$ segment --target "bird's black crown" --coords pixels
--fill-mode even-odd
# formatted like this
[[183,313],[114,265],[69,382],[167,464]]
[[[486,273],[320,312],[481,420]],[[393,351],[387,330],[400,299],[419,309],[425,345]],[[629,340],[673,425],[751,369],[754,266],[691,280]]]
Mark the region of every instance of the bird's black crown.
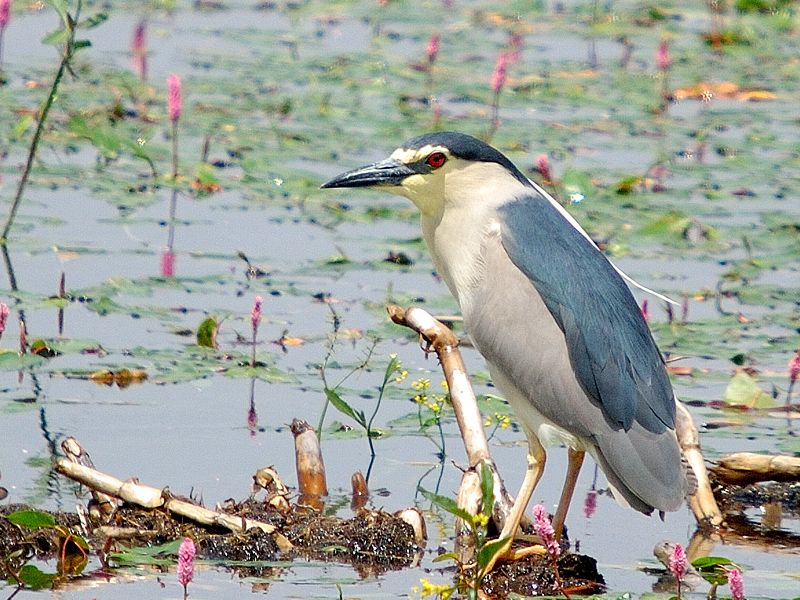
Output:
[[508,158],[495,148],[472,136],[458,132],[442,131],[422,135],[411,139],[404,143],[402,148],[412,150],[419,149],[427,145],[446,147],[453,156],[466,160],[485,162],[493,162],[499,164],[508,170],[512,175],[526,186],[530,186],[530,181]]

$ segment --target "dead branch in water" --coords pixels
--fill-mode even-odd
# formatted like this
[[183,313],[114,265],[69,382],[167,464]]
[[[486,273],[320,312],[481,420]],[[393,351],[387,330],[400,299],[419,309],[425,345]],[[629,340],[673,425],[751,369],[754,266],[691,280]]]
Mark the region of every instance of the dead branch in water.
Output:
[[[387,311],[392,321],[416,331],[424,340],[426,344],[436,353],[445,376],[455,415],[468,458],[469,466],[478,472],[480,463],[484,463],[491,471],[493,476],[495,505],[492,512],[495,523],[500,531],[513,503],[491,457],[484,429],[483,422],[464,362],[458,349],[459,340],[452,331],[421,308],[413,307],[405,309],[395,305],[388,305]],[[459,493],[459,501],[465,501],[465,506],[474,503],[475,499],[469,500]]]
[[714,497],[700,446],[699,434],[692,417],[687,408],[680,402],[676,400],[676,432],[683,455],[693,472],[696,484],[687,497],[688,504],[699,525],[717,527],[723,523],[723,516]]
[[161,508],[206,526],[220,526],[234,532],[243,532],[253,528],[259,529],[273,536],[276,543],[282,552],[289,552],[293,547],[290,541],[273,525],[212,510],[172,496],[167,490],[157,488],[141,484],[134,480],[123,481],[112,476],[65,459],[58,459],[55,464],[55,471],[92,489],[144,508]]
[[800,458],[788,456],[760,454],[745,452],[740,452],[727,455],[719,459],[716,466],[711,468],[712,473],[722,482],[741,486],[764,481],[774,481],[783,482],[800,481]]

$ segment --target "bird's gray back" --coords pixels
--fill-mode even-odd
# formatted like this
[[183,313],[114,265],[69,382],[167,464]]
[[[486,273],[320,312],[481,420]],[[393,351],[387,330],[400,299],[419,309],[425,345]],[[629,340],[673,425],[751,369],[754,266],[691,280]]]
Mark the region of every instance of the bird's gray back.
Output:
[[[553,316],[551,307],[528,274],[522,271],[507,251],[508,237],[514,232],[509,230],[508,215],[516,213],[512,210],[500,213],[499,227],[491,228],[482,245],[479,283],[472,288],[464,317],[468,331],[477,348],[490,364],[500,388],[509,399],[516,414],[526,427],[535,429],[536,425],[528,422],[533,411],[577,438],[602,466],[610,482],[631,506],[648,514],[652,509],[675,510],[684,498],[685,480],[674,432],[659,418],[656,426],[649,422],[654,412],[645,406],[648,418],[644,424],[634,417],[626,428],[615,415],[608,412],[606,399],[609,394],[619,394],[621,386],[627,385],[619,376],[607,377],[599,399],[587,393],[580,379],[582,373],[572,365],[575,359],[569,345],[576,343],[566,335],[559,320]],[[569,269],[563,262],[577,260],[563,244],[563,253],[545,254],[541,259],[555,261],[548,268],[569,277]],[[551,236],[546,229],[525,231],[526,239],[538,235]],[[615,342],[612,335],[601,341],[607,345]],[[567,322],[567,329],[581,322],[572,316],[573,323]]]
[[584,392],[602,406],[606,419],[628,430],[635,420],[648,430],[658,434],[666,428],[674,428],[675,412],[674,396],[664,362],[638,306],[624,281],[607,259],[584,235],[567,222],[563,215],[544,197],[535,192],[503,205],[498,211],[503,246],[514,265],[524,273],[538,292],[565,337],[572,367]]

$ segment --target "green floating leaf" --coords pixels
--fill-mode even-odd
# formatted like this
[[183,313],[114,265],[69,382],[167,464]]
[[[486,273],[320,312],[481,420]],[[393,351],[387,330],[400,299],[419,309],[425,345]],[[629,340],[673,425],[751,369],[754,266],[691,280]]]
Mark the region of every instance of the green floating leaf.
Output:
[[198,328],[196,336],[198,345],[202,347],[216,348],[216,338],[218,327],[216,319],[209,317],[202,322]]
[[703,556],[692,561],[692,565],[696,570],[702,571],[714,569],[725,566],[734,565],[735,563],[729,559],[724,557],[708,556]]
[[[18,579],[26,586],[34,590],[39,590],[52,588],[57,576],[56,574],[46,573],[42,571],[37,567],[33,565],[24,565],[17,574]],[[8,582],[13,585],[17,582],[10,578]]]
[[701,575],[705,579],[713,585],[723,585],[727,583],[727,568],[732,567],[741,568],[729,559],[722,557],[707,556],[695,559],[691,564]]
[[744,372],[738,372],[731,380],[726,388],[724,395],[724,401],[728,404],[732,405],[747,406],[753,408],[766,408],[774,406],[775,402],[771,395],[770,395],[759,387],[755,379],[750,375]]
[[6,515],[7,519],[14,524],[32,529],[47,528],[51,528],[56,527],[57,523],[53,516],[48,513],[32,510],[23,510],[21,511],[16,511]]
[[641,233],[648,235],[682,234],[687,229],[691,222],[690,217],[683,212],[675,211],[671,211],[659,217],[641,229]]
[[138,547],[132,548],[124,547],[118,552],[111,553],[108,558],[119,564],[164,566],[174,564],[174,558],[177,554],[182,540],[175,540],[170,542],[156,546],[148,547]]

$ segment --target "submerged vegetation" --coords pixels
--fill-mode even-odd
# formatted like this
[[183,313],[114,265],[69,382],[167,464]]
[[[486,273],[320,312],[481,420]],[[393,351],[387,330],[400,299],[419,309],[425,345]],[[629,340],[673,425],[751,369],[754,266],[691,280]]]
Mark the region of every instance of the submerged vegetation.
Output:
[[[141,457],[205,489],[209,501],[224,499],[191,440],[206,439],[224,468],[252,454],[252,439],[270,448],[258,464],[277,462],[292,417],[316,420],[323,451],[351,458],[338,469],[364,469],[371,490],[423,503],[442,528],[438,539],[449,545],[453,515],[465,519],[483,555],[457,579],[431,561],[392,592],[405,593],[423,577],[420,595],[477,594],[492,544],[480,515],[463,515],[448,497],[458,461],[447,388],[438,390],[438,370],[421,359],[414,338],[386,321],[385,303],[420,304],[451,319],[456,306],[432,271],[410,207],[397,198],[317,191],[326,176],[382,155],[410,136],[436,129],[455,129],[488,139],[567,207],[613,260],[643,283],[682,302],[678,310],[651,298],[642,307],[669,364],[676,390],[704,428],[703,444],[711,458],[736,447],[800,455],[796,383],[800,350],[800,119],[800,14],[796,2],[758,0],[700,3],[406,2],[148,2],[57,0],[36,4],[0,2],[0,204],[3,208],[2,254],[7,283],[0,292],[0,438],[3,448],[1,497],[54,509],[72,505],[73,490],[56,483],[49,465],[63,437],[88,435],[120,472],[136,471],[139,447],[150,441],[154,452]],[[504,402],[494,394],[480,360],[471,364],[491,440],[501,449],[522,439]],[[75,557],[66,574],[78,574],[86,565],[86,542],[62,524],[30,512],[17,525],[45,530]],[[791,598],[792,579],[754,550],[744,558],[779,584],[744,581],[762,597]],[[712,557],[694,565],[707,580],[743,596],[740,564]],[[549,554],[543,567],[555,575],[550,592],[569,592],[558,555]],[[670,591],[687,598],[689,566],[678,561]],[[600,562],[627,562],[630,572],[657,539],[635,554]],[[591,520],[601,484],[592,483],[583,519]],[[609,579],[609,594],[624,593],[631,587],[620,577]],[[193,597],[195,583],[185,560],[183,590]],[[178,463],[176,434],[192,456]]]

